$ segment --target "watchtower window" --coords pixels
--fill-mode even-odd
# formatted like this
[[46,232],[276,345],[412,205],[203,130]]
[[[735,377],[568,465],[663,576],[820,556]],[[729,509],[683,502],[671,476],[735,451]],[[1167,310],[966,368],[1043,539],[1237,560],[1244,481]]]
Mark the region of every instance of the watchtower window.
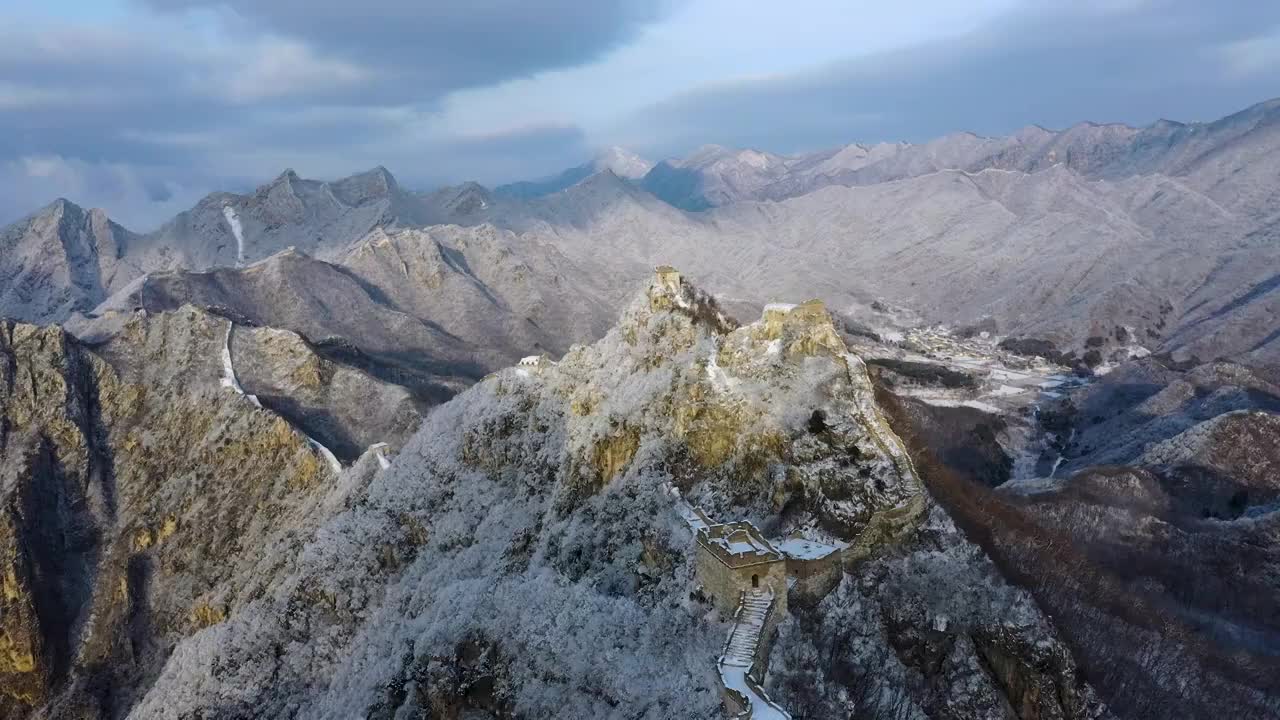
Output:
[[758,574],[753,574],[751,579],[753,588],[759,588],[759,578]]

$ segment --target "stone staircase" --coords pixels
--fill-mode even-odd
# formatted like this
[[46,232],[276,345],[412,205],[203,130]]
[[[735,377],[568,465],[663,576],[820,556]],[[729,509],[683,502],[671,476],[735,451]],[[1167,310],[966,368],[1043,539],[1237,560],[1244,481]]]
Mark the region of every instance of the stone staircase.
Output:
[[769,617],[774,601],[772,593],[766,590],[744,591],[735,617],[735,622],[718,663],[721,679],[730,697],[737,699],[731,707],[731,716],[736,720],[791,720],[790,715],[768,698],[761,686],[765,670],[763,664],[757,668],[756,656],[764,634],[769,628]]
[[773,598],[771,592],[760,590],[752,590],[744,593],[742,601],[735,625],[731,632],[721,660],[722,664],[744,667],[749,667],[754,663],[754,658]]

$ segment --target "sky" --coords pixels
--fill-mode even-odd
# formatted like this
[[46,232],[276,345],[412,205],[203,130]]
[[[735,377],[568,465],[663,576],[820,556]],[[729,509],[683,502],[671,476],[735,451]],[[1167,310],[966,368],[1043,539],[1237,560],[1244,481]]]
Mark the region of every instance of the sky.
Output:
[[921,141],[960,130],[999,136],[1033,123],[1056,129],[1080,122],[1210,121],[1280,94],[1280,3],[1265,0],[589,0],[0,0],[0,223],[7,223],[60,197],[105,210],[131,229],[149,230],[213,190],[246,191],[290,168],[307,177],[336,178],[383,164],[407,187],[425,189],[471,179],[490,184],[542,177],[585,161],[605,146],[619,145],[656,160],[680,155],[709,143],[795,154],[853,142]]

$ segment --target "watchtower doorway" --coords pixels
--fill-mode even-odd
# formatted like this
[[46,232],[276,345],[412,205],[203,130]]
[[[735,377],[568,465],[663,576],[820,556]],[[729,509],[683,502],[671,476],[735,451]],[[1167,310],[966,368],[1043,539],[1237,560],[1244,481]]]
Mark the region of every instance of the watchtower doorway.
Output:
[[753,574],[751,579],[753,588],[759,588],[759,578],[758,574]]

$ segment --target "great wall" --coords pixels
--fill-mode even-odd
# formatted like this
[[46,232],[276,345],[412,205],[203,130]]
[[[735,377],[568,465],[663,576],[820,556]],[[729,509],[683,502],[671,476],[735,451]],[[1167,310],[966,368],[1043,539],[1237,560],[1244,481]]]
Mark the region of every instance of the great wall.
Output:
[[[797,534],[770,540],[749,521],[719,522],[686,500],[674,485],[666,485],[677,513],[692,533],[696,582],[721,616],[733,620],[716,664],[724,708],[733,720],[790,718],[789,714],[763,690],[777,627],[787,618],[791,604],[815,605],[838,586],[845,573],[880,547],[898,539],[915,527],[927,507],[925,492],[905,447],[875,403],[874,392],[865,362],[847,350],[822,302],[814,300],[798,305],[772,304],[764,308],[760,322],[743,330],[752,341],[730,348],[721,341],[705,360],[705,374],[716,392],[729,392],[734,385],[720,365],[727,358],[742,372],[753,360],[733,353],[762,353],[771,359],[825,356],[835,359],[847,381],[850,401],[833,412],[814,411],[810,425],[865,439],[874,452],[888,461],[882,468],[898,476],[897,487],[907,489],[893,502],[861,518],[847,541]],[[701,303],[673,267],[659,267],[648,297],[653,310],[677,309],[724,328],[736,327],[711,304]],[[543,354],[523,358],[513,371],[518,377],[531,379],[557,368],[558,363]],[[629,446],[624,458],[615,462],[612,453],[598,453],[607,466],[601,476],[613,477],[617,468],[629,461],[636,448]],[[706,453],[722,460],[724,453]]]
[[791,716],[763,690],[774,633],[792,601],[816,604],[839,584],[847,565],[865,557],[869,551],[861,537],[868,535],[881,539],[896,536],[922,514],[924,507],[922,495],[903,506],[876,516],[856,543],[826,543],[797,536],[771,542],[750,522],[715,523],[702,509],[686,502],[676,488],[668,486],[678,514],[695,536],[696,581],[721,613],[734,619],[722,651],[716,663],[727,715],[735,720],[789,720]]

